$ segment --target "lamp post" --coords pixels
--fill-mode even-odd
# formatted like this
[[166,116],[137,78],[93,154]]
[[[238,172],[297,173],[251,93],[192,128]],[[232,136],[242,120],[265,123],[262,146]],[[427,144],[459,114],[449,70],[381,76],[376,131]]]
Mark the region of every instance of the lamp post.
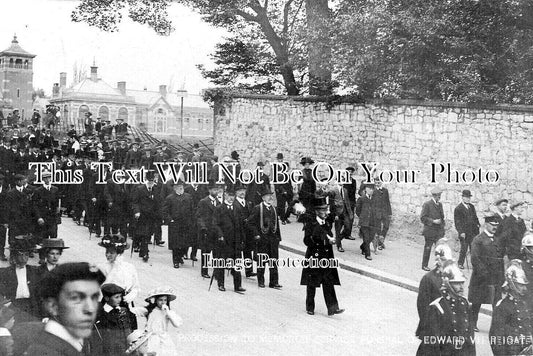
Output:
[[183,136],[183,122],[184,118],[183,113],[184,96],[185,98],[187,95],[187,91],[185,90],[179,90],[178,89],[177,94],[180,98],[180,137],[182,140]]

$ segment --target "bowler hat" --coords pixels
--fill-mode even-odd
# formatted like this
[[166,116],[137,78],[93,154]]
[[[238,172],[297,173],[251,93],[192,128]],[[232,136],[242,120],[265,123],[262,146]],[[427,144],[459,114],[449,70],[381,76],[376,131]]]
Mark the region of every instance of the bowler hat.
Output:
[[240,156],[239,155],[237,151],[232,151],[231,154],[231,158],[235,160],[238,160]]
[[145,177],[147,181],[153,181],[155,178],[155,171],[153,170],[147,170],[145,174]]
[[235,192],[236,191],[241,190],[246,190],[247,188],[242,182],[238,181],[237,181],[234,187]]
[[125,292],[124,288],[121,287],[113,283],[106,283],[101,286],[101,290],[103,295],[108,297],[112,296],[116,294],[124,294]]
[[276,158],[279,159],[284,159],[284,157],[282,153],[277,153],[277,154]]
[[17,181],[24,180],[26,177],[24,175],[20,174],[15,174],[14,178],[16,182]]
[[485,223],[488,223],[492,225],[496,226],[500,224],[499,220],[499,216],[495,215],[489,215],[491,216],[486,216],[484,219]]
[[199,145],[200,144],[197,143],[193,144],[193,149],[199,149]]
[[264,167],[264,163],[260,161],[258,162],[257,163],[257,167]]
[[355,172],[355,168],[350,166],[351,167],[347,167],[345,170],[352,172]]
[[65,246],[64,241],[63,239],[58,238],[54,238],[52,239],[44,239],[41,245],[42,250],[43,249],[67,249],[70,247]]
[[472,195],[471,191],[470,190],[466,190],[466,189],[462,191],[462,197],[471,197]]

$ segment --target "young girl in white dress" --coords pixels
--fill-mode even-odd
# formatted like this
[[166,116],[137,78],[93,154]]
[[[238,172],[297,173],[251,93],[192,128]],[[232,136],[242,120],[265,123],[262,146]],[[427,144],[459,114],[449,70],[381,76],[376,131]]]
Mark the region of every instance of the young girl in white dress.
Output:
[[174,311],[170,310],[170,301],[175,300],[176,296],[174,290],[170,287],[160,287],[150,291],[148,298],[146,300],[149,304],[147,307],[147,315],[146,332],[152,333],[147,342],[147,350],[150,352],[155,352],[157,356],[174,356],[178,354],[177,348],[173,342],[170,334],[168,331],[170,325],[177,327],[181,326],[182,320]]

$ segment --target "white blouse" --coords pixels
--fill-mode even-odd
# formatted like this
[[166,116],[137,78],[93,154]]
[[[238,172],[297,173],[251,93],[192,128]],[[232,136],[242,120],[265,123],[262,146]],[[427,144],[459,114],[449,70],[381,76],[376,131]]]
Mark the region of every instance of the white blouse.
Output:
[[140,290],[137,271],[132,264],[124,261],[122,256],[120,254],[113,263],[107,261],[99,266],[99,267],[106,277],[104,284],[109,283],[113,283],[125,289],[124,302],[130,303],[135,300]]

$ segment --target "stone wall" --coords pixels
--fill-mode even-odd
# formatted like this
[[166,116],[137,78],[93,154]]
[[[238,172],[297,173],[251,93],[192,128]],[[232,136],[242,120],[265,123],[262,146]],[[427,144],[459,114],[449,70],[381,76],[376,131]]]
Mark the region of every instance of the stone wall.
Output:
[[[525,200],[533,203],[532,157],[533,141],[533,108],[522,106],[502,106],[478,107],[460,103],[401,101],[375,101],[364,104],[339,104],[329,109],[324,101],[296,98],[248,95],[232,98],[215,111],[215,153],[221,158],[237,150],[245,167],[253,168],[258,160],[274,161],[277,152],[282,152],[292,168],[301,168],[299,162],[302,156],[310,156],[316,161],[327,161],[339,169],[365,161],[379,162],[378,170],[419,170],[415,183],[392,182],[388,184],[395,216],[406,216],[411,223],[418,219],[422,203],[429,198],[429,192],[435,185],[430,183],[431,162],[450,162],[452,169],[461,172],[482,168],[483,172],[491,170],[499,173],[498,183],[470,183],[471,173],[467,177],[468,183],[449,184],[445,175],[437,175],[437,184],[444,189],[442,200],[447,218],[453,218],[453,210],[460,200],[462,189],[470,189],[473,193],[472,201],[481,213],[487,210],[496,199],[506,197],[512,201]],[[528,217],[533,217],[533,208],[529,208]],[[491,181],[495,180],[494,172],[488,176]]]

